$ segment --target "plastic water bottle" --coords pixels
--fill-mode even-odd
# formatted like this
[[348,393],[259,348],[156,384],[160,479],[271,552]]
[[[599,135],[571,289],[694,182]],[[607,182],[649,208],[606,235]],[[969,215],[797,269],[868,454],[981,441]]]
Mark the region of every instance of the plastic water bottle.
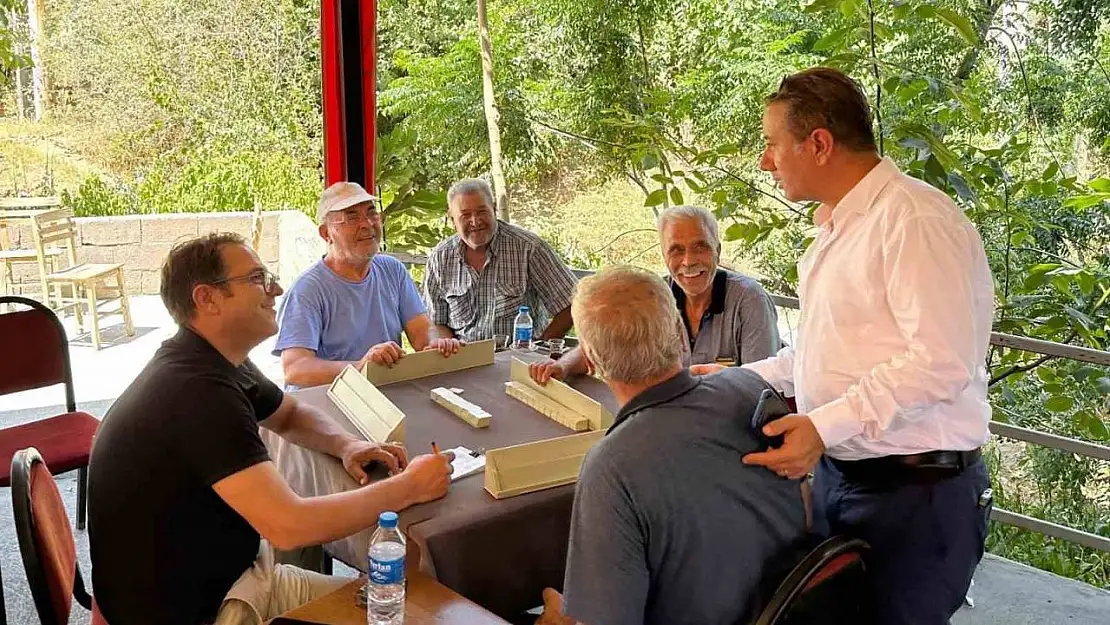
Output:
[[387,511],[380,514],[378,527],[371,539],[369,551],[369,579],[367,587],[367,625],[402,625],[404,620],[405,586],[405,540],[401,532],[397,529],[398,515],[394,512]]
[[520,306],[518,314],[514,321],[514,341],[513,345],[514,349],[527,350],[531,348],[533,325],[533,321],[530,315],[528,306]]

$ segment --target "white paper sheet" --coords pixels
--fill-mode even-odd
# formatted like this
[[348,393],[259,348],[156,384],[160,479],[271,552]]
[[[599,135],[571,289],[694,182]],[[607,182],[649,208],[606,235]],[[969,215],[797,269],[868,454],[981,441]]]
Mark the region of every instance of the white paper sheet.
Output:
[[471,450],[463,446],[459,446],[448,450],[454,453],[455,457],[452,463],[452,469],[451,482],[483,471],[486,463],[486,459],[484,454],[480,454],[476,457],[471,455]]

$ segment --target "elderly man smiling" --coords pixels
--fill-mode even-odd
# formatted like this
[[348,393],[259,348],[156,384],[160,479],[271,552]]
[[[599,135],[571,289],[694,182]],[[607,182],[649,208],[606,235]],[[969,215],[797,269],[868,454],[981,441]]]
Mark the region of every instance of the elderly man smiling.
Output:
[[519,306],[530,306],[534,336],[543,339],[561,337],[571,328],[570,304],[575,284],[575,277],[546,242],[531,232],[495,219],[492,191],[485,181],[478,179],[457,181],[448,191],[448,211],[457,233],[436,246],[429,255],[425,280],[425,295],[432,319],[442,334],[471,341],[511,334]]
[[[747,276],[718,267],[721,248],[716,218],[708,211],[699,207],[678,206],[667,209],[659,215],[657,222],[662,253],[669,272],[668,280],[679,311],[686,360],[693,364],[724,362],[741,364],[757,361],[772,355],[781,347],[774,305],[760,284]],[[538,383],[544,383],[552,377],[561,379],[572,373],[583,373],[588,368],[579,350],[573,350],[558,361],[532,364],[531,373]]]
[[319,234],[328,243],[327,254],[297,278],[283,299],[279,316],[280,329],[273,353],[281,357],[286,384],[292,388],[331,383],[348,363],[360,367],[369,361],[391,367],[404,356],[400,343],[403,329],[415,350],[435,349],[448,356],[458,351],[459,341],[448,335],[443,337],[430,322],[412,279],[398,260],[378,253],[382,235],[382,220],[373,196],[355,182],[336,182],[323,192],[318,207]]

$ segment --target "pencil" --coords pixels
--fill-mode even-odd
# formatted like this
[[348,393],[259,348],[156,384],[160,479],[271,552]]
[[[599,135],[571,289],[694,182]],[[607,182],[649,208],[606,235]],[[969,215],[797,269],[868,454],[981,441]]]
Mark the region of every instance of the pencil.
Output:
[[431,444],[434,454],[438,456],[440,453],[439,449],[435,441],[432,441]]

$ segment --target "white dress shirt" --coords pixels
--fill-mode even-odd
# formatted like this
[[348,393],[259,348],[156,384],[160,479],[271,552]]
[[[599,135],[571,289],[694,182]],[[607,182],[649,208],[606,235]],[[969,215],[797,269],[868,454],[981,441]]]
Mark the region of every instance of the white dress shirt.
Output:
[[987,442],[991,409],[987,397],[986,359],[993,316],[994,284],[980,236],[970,221],[945,193],[900,172],[892,161],[884,158],[832,209],[822,205],[813,216],[819,232],[798,263],[801,314],[795,346],[782,349],[777,355],[748,365],[781,391],[796,397],[799,412],[809,415],[832,458],[850,460],[942,450],[971,450]]

